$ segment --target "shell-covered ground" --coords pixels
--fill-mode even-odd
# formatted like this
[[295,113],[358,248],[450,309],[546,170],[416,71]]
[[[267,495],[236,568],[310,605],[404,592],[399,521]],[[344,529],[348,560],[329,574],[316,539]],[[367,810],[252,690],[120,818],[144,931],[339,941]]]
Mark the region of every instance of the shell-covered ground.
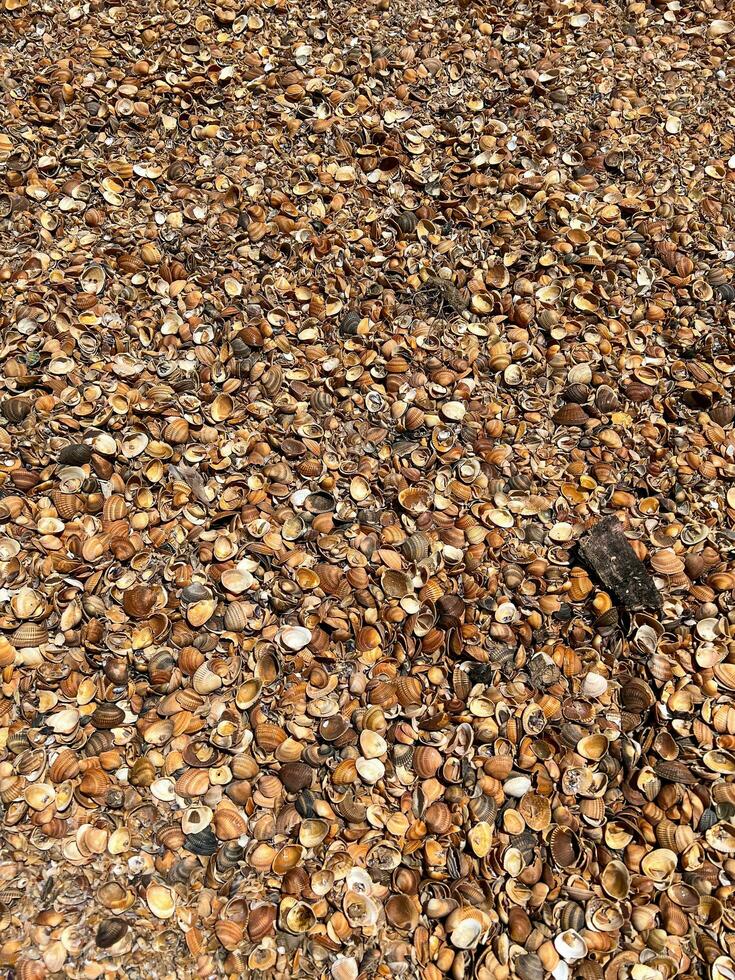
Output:
[[[0,17],[0,965],[10,978],[264,978],[479,980],[733,980],[735,845],[735,358],[735,16],[727,0],[623,2],[236,2],[2,0]],[[584,544],[600,519],[614,517],[630,545],[600,564]],[[634,602],[620,570],[633,570],[646,601]]]

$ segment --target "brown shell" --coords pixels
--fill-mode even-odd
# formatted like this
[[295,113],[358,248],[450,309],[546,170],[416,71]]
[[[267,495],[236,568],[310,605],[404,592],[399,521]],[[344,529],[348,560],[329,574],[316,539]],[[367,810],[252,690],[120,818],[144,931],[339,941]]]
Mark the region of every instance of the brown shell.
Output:
[[125,717],[125,711],[118,705],[106,702],[97,706],[95,710],[90,717],[90,722],[98,729],[111,729],[116,728],[121,725]]
[[0,404],[0,411],[7,421],[16,424],[23,421],[30,413],[32,407],[32,403],[30,399],[18,396],[14,396],[3,400]]
[[278,774],[281,781],[288,793],[297,793],[302,790],[308,788],[311,784],[314,773],[314,770],[306,764],[295,762],[283,764]]
[[135,585],[125,591],[123,598],[123,607],[126,613],[131,617],[135,619],[145,619],[151,615],[155,607],[158,596],[156,590],[143,585]]
[[446,804],[441,802],[437,802],[430,805],[423,816],[424,821],[429,832],[440,836],[448,832],[452,824],[451,812]]
[[215,924],[214,931],[218,941],[226,950],[234,950],[239,946],[243,939],[245,930],[243,924],[229,920],[224,920],[220,919]]
[[98,925],[95,937],[95,942],[98,948],[107,949],[115,945],[123,939],[127,933],[129,928],[128,924],[122,919],[118,917],[110,917],[102,920]]
[[58,459],[60,466],[84,466],[92,459],[92,447],[83,442],[71,442],[59,451]]
[[256,744],[267,751],[273,751],[286,740],[287,736],[286,732],[279,726],[275,724],[266,722],[256,726],[255,731],[255,740]]
[[571,831],[566,828],[556,826],[552,831],[549,837],[549,846],[552,857],[556,865],[562,868],[566,868],[574,866],[579,857],[579,846],[575,836]]
[[582,426],[589,420],[589,416],[580,405],[573,403],[569,403],[564,405],[555,412],[552,417],[554,422],[559,425],[572,426]]
[[201,769],[191,768],[182,773],[176,781],[175,786],[176,794],[185,798],[192,798],[204,796],[209,789],[210,785],[209,772],[205,769]]
[[273,932],[277,914],[276,906],[265,904],[250,908],[248,917],[247,928],[248,936],[252,942],[258,942]]
[[74,778],[80,773],[80,764],[78,755],[72,749],[63,749],[57,756],[51,764],[49,771],[49,776],[51,781],[58,784]]
[[125,519],[128,513],[128,508],[124,498],[119,494],[113,494],[105,500],[102,512],[102,521],[103,529],[107,530],[111,525],[118,521]]
[[649,400],[652,396],[655,390],[647,385],[637,381],[632,381],[624,387],[625,398],[635,403],[641,403]]
[[46,626],[41,623],[26,621],[21,624],[11,635],[11,641],[16,648],[27,648],[38,647],[48,642],[49,635]]
[[236,840],[241,836],[247,833],[248,826],[246,821],[240,813],[230,807],[220,807],[215,811],[212,824],[214,832],[219,840],[228,841]]
[[625,708],[632,712],[639,713],[643,713],[651,708],[655,702],[655,697],[649,685],[641,679],[633,678],[626,683],[622,688],[621,693],[621,702]]
[[620,406],[620,401],[615,391],[609,385],[603,384],[596,389],[595,398],[595,406],[603,415],[607,415],[618,410]]
[[444,761],[442,754],[436,748],[421,745],[415,747],[413,751],[412,766],[414,772],[421,778],[430,778],[435,776]]
[[67,493],[57,490],[51,492],[51,497],[58,516],[63,520],[70,520],[82,512],[84,508],[83,499],[80,495],[72,493]]
[[399,704],[405,707],[422,704],[423,696],[423,687],[419,678],[412,676],[400,676],[396,682],[396,693]]
[[332,773],[332,783],[337,786],[346,785],[353,783],[357,780],[357,771],[354,759],[345,759],[336,766]]
[[569,385],[563,392],[564,399],[569,403],[575,403],[581,405],[585,404],[588,400],[590,392],[587,385],[578,383],[574,383]]

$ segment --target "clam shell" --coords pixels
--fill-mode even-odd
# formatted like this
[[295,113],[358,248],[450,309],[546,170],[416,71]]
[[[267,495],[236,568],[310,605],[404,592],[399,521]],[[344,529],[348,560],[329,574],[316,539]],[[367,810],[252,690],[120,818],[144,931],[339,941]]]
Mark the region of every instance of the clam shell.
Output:
[[108,949],[114,946],[124,938],[129,928],[127,923],[122,919],[115,917],[111,917],[101,920],[97,928],[95,938],[95,942],[98,948],[104,949]]
[[166,919],[170,918],[174,915],[176,904],[175,897],[175,893],[172,889],[160,884],[153,883],[149,885],[146,891],[146,902],[153,915],[160,919]]

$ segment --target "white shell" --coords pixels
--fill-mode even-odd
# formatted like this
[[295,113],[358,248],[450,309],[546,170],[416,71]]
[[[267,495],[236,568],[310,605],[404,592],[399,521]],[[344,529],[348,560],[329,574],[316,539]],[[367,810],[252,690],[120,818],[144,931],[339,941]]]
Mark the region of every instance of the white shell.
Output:
[[574,962],[585,957],[587,953],[587,945],[584,939],[574,929],[569,929],[557,936],[554,940],[554,946],[556,950],[563,959],[568,962]]
[[335,960],[331,967],[331,973],[333,980],[356,980],[358,973],[358,966],[356,961],[353,957],[339,956]]
[[600,697],[606,693],[608,686],[608,682],[606,678],[601,675],[591,671],[584,679],[582,686],[582,691],[585,696],[597,698]]
[[311,642],[312,634],[310,630],[301,626],[288,626],[279,631],[276,637],[277,642],[283,647],[294,652],[297,652],[305,648]]
[[459,949],[471,949],[478,943],[483,931],[482,923],[476,917],[467,917],[458,923],[452,931],[450,935],[450,941],[452,945]]
[[373,784],[378,782],[385,775],[385,765],[378,759],[372,758],[368,759],[364,758],[358,758],[355,763],[357,772],[364,783]]
[[516,798],[521,798],[531,789],[532,783],[528,777],[524,776],[510,777],[503,785],[503,789],[506,795]]

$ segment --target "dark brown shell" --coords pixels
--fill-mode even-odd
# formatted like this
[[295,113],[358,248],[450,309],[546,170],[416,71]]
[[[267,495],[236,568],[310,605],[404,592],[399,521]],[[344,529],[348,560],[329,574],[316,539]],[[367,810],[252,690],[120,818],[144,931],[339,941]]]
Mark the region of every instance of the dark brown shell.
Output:
[[554,827],[549,837],[549,846],[552,857],[556,865],[562,868],[574,867],[579,858],[579,843],[574,833],[565,827]]
[[126,934],[129,927],[125,921],[116,917],[110,917],[101,921],[98,926],[95,938],[96,945],[100,948],[107,949],[118,943]]
[[668,761],[664,760],[659,762],[654,766],[654,770],[660,778],[672,783],[677,783],[687,785],[696,785],[700,780],[691,770],[685,761],[675,760]]
[[563,391],[563,396],[566,402],[570,403],[574,403],[582,405],[588,401],[589,395],[589,386],[579,383],[572,383]]
[[557,425],[576,426],[582,426],[589,420],[589,416],[579,404],[569,403],[564,405],[555,412],[553,416],[553,420]]
[[632,381],[624,389],[626,398],[635,403],[641,403],[647,401],[652,397],[654,389],[640,382]]
[[119,727],[122,723],[125,717],[125,712],[122,708],[115,704],[106,702],[97,706],[90,718],[90,722],[98,729],[104,730]]
[[396,215],[392,220],[393,223],[398,230],[405,234],[410,234],[415,230],[418,224],[418,219],[414,213],[410,211],[403,211]]
[[72,443],[62,448],[58,455],[58,461],[60,465],[64,465],[81,466],[89,463],[92,457],[92,447],[86,444],[80,443]]
[[5,418],[12,423],[18,423],[23,421],[30,413],[32,406],[30,399],[18,396],[14,396],[6,399],[0,403],[0,411]]
[[597,388],[595,396],[595,407],[603,414],[609,414],[617,410],[620,406],[620,402],[616,393],[610,386],[603,384]]
[[357,335],[358,328],[362,318],[361,314],[355,310],[351,310],[344,316],[340,322],[339,329],[342,335],[346,337],[351,337]]
[[290,793],[297,793],[302,790],[308,788],[311,784],[314,771],[311,767],[303,763],[286,763],[281,768],[278,774],[281,781],[286,790]]
[[649,685],[643,680],[639,678],[633,678],[622,687],[621,694],[621,702],[624,707],[630,711],[636,713],[643,713],[652,707],[655,702],[655,696]]

